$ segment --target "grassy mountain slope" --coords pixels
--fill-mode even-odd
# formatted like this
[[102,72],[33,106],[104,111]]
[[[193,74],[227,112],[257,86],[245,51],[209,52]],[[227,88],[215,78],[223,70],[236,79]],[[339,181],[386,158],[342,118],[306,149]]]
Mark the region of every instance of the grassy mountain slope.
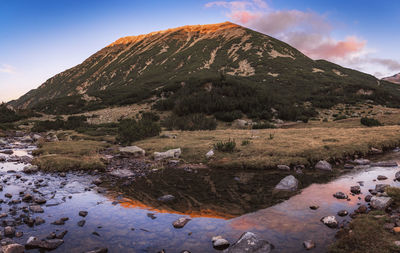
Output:
[[118,40],[94,54],[82,63],[51,78],[38,88],[29,92],[17,100],[10,103],[18,108],[30,108],[49,113],[74,113],[117,105],[122,105],[150,101],[156,102],[155,108],[162,110],[172,110],[179,115],[190,113],[202,113],[211,114],[237,111],[253,117],[270,118],[272,109],[279,110],[281,118],[294,119],[311,116],[313,107],[327,108],[338,103],[352,103],[363,100],[372,100],[376,103],[396,107],[400,105],[400,92],[395,84],[378,80],[373,76],[339,66],[323,60],[314,61],[287,44],[271,37],[231,23],[227,22],[222,24],[187,26],[136,36],[125,37]]

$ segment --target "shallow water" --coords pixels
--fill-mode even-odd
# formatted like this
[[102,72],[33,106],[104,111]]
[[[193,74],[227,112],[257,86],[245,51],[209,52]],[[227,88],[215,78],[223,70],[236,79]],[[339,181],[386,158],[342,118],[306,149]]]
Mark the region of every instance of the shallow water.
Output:
[[[320,184],[311,184],[300,193],[283,202],[267,208],[262,207],[271,204],[270,179],[275,183],[285,176],[276,177],[267,172],[240,172],[184,171],[180,173],[165,171],[130,184],[128,193],[131,199],[114,191],[102,191],[91,183],[96,177],[84,174],[69,174],[65,177],[61,177],[57,174],[42,174],[26,175],[20,171],[25,165],[12,163],[0,163],[0,179],[4,188],[0,194],[0,198],[9,201],[3,194],[10,193],[18,200],[20,191],[32,193],[34,182],[43,179],[34,195],[42,195],[49,201],[43,205],[44,213],[32,214],[31,217],[39,216],[46,220],[45,224],[30,228],[24,224],[17,226],[15,230],[25,232],[22,238],[12,238],[23,245],[31,235],[42,239],[52,232],[69,231],[64,238],[65,243],[53,252],[83,252],[98,247],[107,247],[110,252],[157,252],[164,248],[166,252],[179,252],[186,249],[192,252],[217,252],[211,246],[211,237],[221,235],[233,243],[245,231],[256,232],[276,246],[274,252],[307,252],[303,249],[302,242],[311,239],[316,242],[317,248],[312,252],[325,252],[326,248],[334,239],[337,230],[326,227],[320,220],[325,215],[335,215],[340,222],[349,221],[349,217],[339,217],[335,214],[340,210],[345,209],[351,213],[363,200],[369,189],[374,188],[377,183],[385,183],[400,186],[398,182],[392,180],[399,168],[383,168],[379,167],[354,170],[328,183]],[[365,181],[361,188],[362,194],[350,197],[351,201],[335,199],[332,194],[338,191],[342,191],[350,195],[350,186],[357,185],[357,181]],[[181,216],[191,216],[192,220],[183,229],[175,229],[171,223]],[[163,204],[155,199],[165,194],[173,194],[178,199],[171,204]],[[50,223],[62,217],[70,218],[63,226],[57,226]],[[380,160],[400,160],[400,154],[393,153]],[[13,205],[2,203],[2,212],[7,212]],[[381,181],[373,181],[379,175],[386,175],[389,179]],[[90,212],[86,218],[82,218],[77,213],[82,210]],[[27,151],[19,150],[17,155],[29,155],[31,148]],[[84,219],[87,223],[82,227],[77,226],[77,222]],[[320,205],[318,210],[310,210],[309,205]],[[15,173],[6,173],[10,169],[18,171]],[[15,206],[21,207],[29,204],[22,203]],[[18,216],[23,212],[18,210],[14,217]],[[0,221],[12,219],[10,215]],[[36,249],[27,252],[38,252]],[[19,173],[22,177],[17,179]]]

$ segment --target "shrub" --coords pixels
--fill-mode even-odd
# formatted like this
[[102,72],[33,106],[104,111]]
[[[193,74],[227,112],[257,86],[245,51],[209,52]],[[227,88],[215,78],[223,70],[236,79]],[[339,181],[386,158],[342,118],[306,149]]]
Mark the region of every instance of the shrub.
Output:
[[159,135],[161,131],[159,124],[153,121],[146,119],[142,119],[138,121],[131,119],[126,119],[121,121],[118,128],[118,132],[117,141],[125,145],[129,145],[132,142]]
[[378,126],[382,126],[382,123],[381,123],[377,120],[373,118],[363,117],[360,121],[362,125],[368,126],[369,127]]
[[218,112],[214,114],[217,119],[223,121],[227,122],[231,122],[242,117],[243,115],[241,111],[235,110],[236,111],[226,112]]
[[337,116],[334,120],[335,121],[346,119],[347,119],[347,116],[345,115],[341,115]]
[[142,119],[153,121],[158,121],[160,120],[160,116],[157,114],[153,112],[143,112],[142,115]]
[[243,146],[249,145],[251,143],[250,140],[243,140],[241,144]]
[[266,122],[267,123],[261,123],[252,125],[252,129],[271,129],[276,128],[276,126],[270,123]]
[[216,121],[214,117],[207,117],[206,115],[202,114],[193,114],[185,116],[180,117],[176,115],[173,114],[164,120],[163,124],[167,129],[171,130],[175,129],[176,130],[186,130],[190,131],[201,130],[215,130],[217,125]]
[[215,150],[222,152],[232,152],[234,151],[236,147],[236,144],[235,140],[230,139],[226,142],[220,141],[214,144],[213,146]]

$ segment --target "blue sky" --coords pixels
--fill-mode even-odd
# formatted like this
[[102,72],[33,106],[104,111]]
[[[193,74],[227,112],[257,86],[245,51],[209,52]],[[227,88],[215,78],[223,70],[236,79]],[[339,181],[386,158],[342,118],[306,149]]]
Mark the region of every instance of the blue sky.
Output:
[[[83,1],[73,0],[0,0],[0,101],[7,101],[18,97],[31,89],[35,88],[54,75],[78,64],[94,53],[120,37],[147,33],[158,30],[191,24],[205,24],[222,22],[228,20],[235,22],[286,41],[313,58],[323,58],[379,76],[390,75],[400,72],[400,51],[398,50],[400,17],[400,1],[388,1],[358,0],[351,1],[281,0],[206,1],[202,0],[168,1],[155,1],[115,0],[111,1],[87,0]],[[293,20],[289,24],[284,20]]]

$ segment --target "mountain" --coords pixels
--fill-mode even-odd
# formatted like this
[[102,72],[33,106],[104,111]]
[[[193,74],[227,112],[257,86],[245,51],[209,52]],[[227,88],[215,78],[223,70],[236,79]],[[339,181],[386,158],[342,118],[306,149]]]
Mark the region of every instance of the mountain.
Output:
[[383,78],[382,80],[388,81],[393,83],[400,84],[400,73],[398,74],[396,74],[390,77]]
[[372,100],[377,103],[392,106],[400,106],[400,93],[394,85],[385,81],[381,81],[370,75],[342,67],[324,60],[312,60],[290,45],[269,36],[229,22],[217,24],[186,26],[151,33],[143,35],[120,38],[91,56],[82,63],[49,79],[38,88],[31,91],[9,104],[19,108],[30,108],[49,113],[74,113],[108,107],[136,103],[152,103],[157,110],[172,110],[179,115],[194,113],[204,113],[208,114],[238,112],[246,114],[250,117],[270,118],[271,111],[279,110],[281,118],[297,119],[315,114],[307,109],[319,107],[328,108],[338,103],[354,103],[359,101]]

